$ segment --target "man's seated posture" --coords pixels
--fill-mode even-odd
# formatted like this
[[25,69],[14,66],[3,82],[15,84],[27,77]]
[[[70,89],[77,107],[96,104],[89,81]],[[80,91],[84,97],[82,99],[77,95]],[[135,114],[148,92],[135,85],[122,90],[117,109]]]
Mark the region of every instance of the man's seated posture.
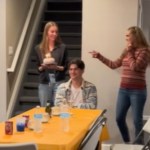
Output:
[[56,92],[55,105],[58,106],[62,103],[66,103],[71,104],[72,107],[82,108],[91,109],[95,109],[97,106],[97,91],[95,85],[89,82],[84,80],[82,76],[84,72],[85,66],[84,62],[82,60],[78,59],[75,59],[71,60],[68,67],[69,67],[69,72],[70,80],[67,82],[61,84],[58,88]]

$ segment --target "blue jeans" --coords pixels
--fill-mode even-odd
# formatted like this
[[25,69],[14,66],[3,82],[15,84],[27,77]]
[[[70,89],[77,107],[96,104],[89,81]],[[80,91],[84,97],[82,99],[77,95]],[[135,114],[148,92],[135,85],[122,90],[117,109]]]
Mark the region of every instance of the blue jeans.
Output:
[[38,91],[39,98],[41,106],[44,107],[45,107],[47,102],[50,102],[51,106],[54,106],[54,103],[56,91],[58,87],[62,82],[63,81],[59,82],[58,82],[50,84],[39,84]]
[[[135,130],[135,136],[137,136],[141,130],[143,126],[143,113],[144,107],[146,100],[147,95],[147,91],[146,89],[142,90],[140,90],[124,89],[120,88],[119,91],[117,104],[116,111],[116,118],[117,124],[121,133],[122,137],[125,143],[130,141],[130,138],[128,128],[126,122],[126,117],[129,107],[131,106],[132,111],[133,115],[134,124]],[[143,138],[144,137],[140,136],[137,142],[138,144],[142,144],[143,142]]]

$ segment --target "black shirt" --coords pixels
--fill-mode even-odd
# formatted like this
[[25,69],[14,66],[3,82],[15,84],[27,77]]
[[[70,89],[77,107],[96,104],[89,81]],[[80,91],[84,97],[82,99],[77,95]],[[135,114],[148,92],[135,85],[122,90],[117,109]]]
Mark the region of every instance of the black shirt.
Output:
[[[49,73],[53,72],[54,74],[55,72],[56,82],[57,82],[65,79],[66,73],[68,62],[68,55],[67,51],[66,46],[65,44],[61,44],[57,46],[56,46],[52,52],[51,53],[52,56],[55,60],[58,66],[63,66],[64,68],[64,70],[63,71],[53,70],[49,69],[41,71],[38,70],[40,74],[39,78],[39,82],[43,84],[48,84],[49,82]],[[43,59],[41,53],[41,51],[38,44],[35,48],[37,56],[38,67],[43,63]]]

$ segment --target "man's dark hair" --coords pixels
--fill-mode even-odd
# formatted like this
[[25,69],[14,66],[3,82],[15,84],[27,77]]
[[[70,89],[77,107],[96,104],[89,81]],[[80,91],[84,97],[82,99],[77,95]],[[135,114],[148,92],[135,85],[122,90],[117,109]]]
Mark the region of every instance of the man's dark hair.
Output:
[[77,66],[78,68],[82,70],[86,69],[85,68],[85,65],[83,61],[81,59],[77,58],[70,60],[69,65],[68,63],[68,67],[69,69],[72,64],[78,65]]

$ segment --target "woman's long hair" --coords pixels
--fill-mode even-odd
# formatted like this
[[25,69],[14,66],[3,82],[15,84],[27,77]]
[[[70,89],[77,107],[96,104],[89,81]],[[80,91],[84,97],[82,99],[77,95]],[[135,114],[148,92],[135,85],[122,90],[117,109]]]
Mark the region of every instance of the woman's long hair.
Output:
[[135,40],[135,44],[138,46],[140,46],[144,48],[148,48],[149,46],[149,45],[141,29],[142,28],[140,28],[136,26],[131,26],[133,27],[128,28],[128,31],[134,36]]
[[140,47],[143,48],[144,48],[148,51],[147,55],[148,54],[147,58],[148,56],[148,61],[150,65],[150,47],[147,41],[145,36],[144,35],[144,34],[141,29],[142,28],[135,26],[131,26],[133,27],[129,27],[128,30],[129,32],[130,30],[130,33],[134,36],[135,40],[135,44]]
[[59,30],[58,26],[56,22],[51,21],[47,23],[46,24],[44,28],[42,40],[40,44],[39,45],[41,51],[42,57],[43,59],[45,56],[45,54],[49,52],[49,41],[47,37],[48,31],[50,27],[55,26],[57,27],[58,33],[57,37],[55,41],[55,45],[60,45],[62,42],[61,38],[59,34]]

